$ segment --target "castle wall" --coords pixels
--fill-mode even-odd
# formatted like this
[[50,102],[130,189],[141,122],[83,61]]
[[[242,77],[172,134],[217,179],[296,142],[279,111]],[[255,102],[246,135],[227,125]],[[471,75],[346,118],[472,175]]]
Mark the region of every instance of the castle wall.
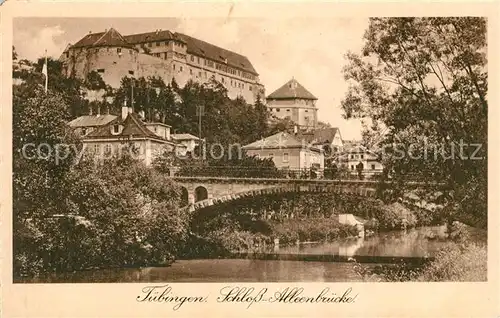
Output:
[[[115,88],[119,87],[122,78],[129,75],[129,71],[133,71],[136,78],[140,77],[159,76],[168,84],[174,78],[181,87],[191,80],[201,83],[207,82],[213,77],[228,90],[228,96],[232,99],[242,96],[248,103],[253,104],[260,93],[262,103],[265,103],[265,95],[264,86],[259,83],[257,75],[253,77],[248,73],[233,68],[227,72],[221,69],[223,64],[198,56],[187,53],[186,45],[177,41],[170,40],[136,44],[135,49],[110,47],[70,49],[68,57],[62,56],[61,60],[66,62],[65,68],[67,76],[75,72],[77,77],[84,78],[90,71],[98,71],[105,82]],[[117,53],[121,50],[121,56]]]
[[71,61],[67,68],[70,75],[75,72],[77,77],[85,78],[87,74],[93,71],[97,71],[101,76],[105,83],[115,88],[119,87],[122,78],[129,75],[129,71],[133,71],[135,75],[138,71],[137,54],[135,50],[127,48],[107,47],[98,47],[100,48],[76,49],[71,50],[69,60]]

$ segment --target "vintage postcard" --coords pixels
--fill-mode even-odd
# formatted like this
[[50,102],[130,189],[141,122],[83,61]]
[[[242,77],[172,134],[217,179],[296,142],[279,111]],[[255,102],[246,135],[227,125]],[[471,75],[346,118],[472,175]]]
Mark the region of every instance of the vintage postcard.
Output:
[[2,5],[2,137],[4,151],[2,157],[2,314],[6,317],[159,317],[171,316],[362,317],[497,317],[500,313],[498,305],[498,224],[496,192],[498,111],[487,106],[498,103],[498,8],[497,4],[343,4],[302,2],[266,4],[249,2],[221,3],[16,3],[8,1]]

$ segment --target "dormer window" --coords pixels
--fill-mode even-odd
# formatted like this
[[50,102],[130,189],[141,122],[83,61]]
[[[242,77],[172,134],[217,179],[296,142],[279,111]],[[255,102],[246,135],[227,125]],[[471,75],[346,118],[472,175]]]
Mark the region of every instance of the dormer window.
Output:
[[122,126],[118,124],[113,124],[111,128],[111,132],[113,135],[117,135],[121,133],[123,128]]

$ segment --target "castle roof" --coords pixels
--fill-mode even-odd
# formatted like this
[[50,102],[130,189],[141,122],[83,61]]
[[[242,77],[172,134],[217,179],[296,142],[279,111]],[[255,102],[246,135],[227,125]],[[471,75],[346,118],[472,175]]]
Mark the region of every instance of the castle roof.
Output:
[[[242,149],[249,150],[277,149],[281,149],[300,148],[308,146],[300,140],[294,136],[286,132],[280,132],[249,144],[242,147]],[[312,150],[320,151],[321,150],[313,147],[309,149],[311,149]]]
[[137,44],[159,41],[174,40],[187,44],[187,53],[203,57],[222,64],[226,64],[231,67],[237,68],[258,76],[258,74],[250,62],[247,57],[206,42],[181,33],[176,33],[166,30],[160,30],[151,32],[135,34],[123,36],[115,29],[111,28],[105,32],[95,33],[90,33],[72,46],[75,48],[81,47],[102,46],[120,46],[131,47]]
[[210,59],[218,62],[224,64],[240,69],[242,69],[255,75],[258,75],[256,71],[248,59],[248,58],[242,55],[219,47],[209,43],[189,36],[181,33],[176,33],[187,45],[187,52],[191,54],[209,58]]
[[128,47],[132,47],[132,45],[126,41],[122,35],[112,27],[104,32],[96,33],[90,33],[72,46],[75,48],[82,47],[111,46]]
[[313,95],[299,83],[294,79],[292,79],[272,93],[266,98],[271,99],[300,99],[317,100],[317,98]]

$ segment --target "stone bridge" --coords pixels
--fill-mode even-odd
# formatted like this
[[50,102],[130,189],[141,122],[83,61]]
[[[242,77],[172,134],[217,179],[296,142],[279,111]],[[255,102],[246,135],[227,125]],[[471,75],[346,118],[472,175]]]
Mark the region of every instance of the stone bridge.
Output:
[[377,181],[367,180],[335,180],[313,179],[290,179],[244,178],[206,177],[172,177],[182,188],[182,199],[185,205],[189,206],[189,210],[193,211],[205,207],[245,197],[256,196],[274,193],[280,193],[291,192],[296,193],[301,192],[346,193],[359,196],[370,197],[375,196]]

